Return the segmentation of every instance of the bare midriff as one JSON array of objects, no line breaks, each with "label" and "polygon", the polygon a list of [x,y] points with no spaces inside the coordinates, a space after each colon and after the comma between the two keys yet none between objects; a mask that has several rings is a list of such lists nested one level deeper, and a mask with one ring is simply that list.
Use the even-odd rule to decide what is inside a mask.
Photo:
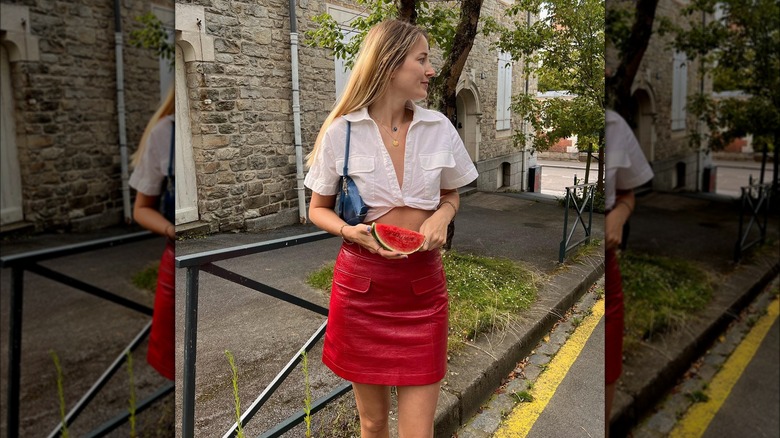
[{"label": "bare midriff", "polygon": [[376,219],[375,222],[392,225],[419,232],[419,230],[424,221],[433,215],[434,211],[424,210],[405,206],[403,207],[396,207],[394,208],[384,215]]}]

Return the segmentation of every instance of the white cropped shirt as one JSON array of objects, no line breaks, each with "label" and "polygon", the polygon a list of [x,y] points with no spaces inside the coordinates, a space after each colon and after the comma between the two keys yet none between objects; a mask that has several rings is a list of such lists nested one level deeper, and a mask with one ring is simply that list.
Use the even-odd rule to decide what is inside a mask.
[{"label": "white cropped shirt", "polygon": [[606,186],[605,207],[608,211],[613,208],[616,200],[616,190],[627,190],[635,188],[651,180],[654,174],[642,151],[640,146],[630,127],[622,117],[612,110],[607,110],[605,114],[606,126],[605,130]]},{"label": "white cropped shirt", "polygon": [[305,185],[320,195],[328,196],[338,194],[340,178],[343,173],[347,122],[351,121],[350,152],[348,164],[348,174],[355,182],[364,201],[369,207],[366,222],[374,221],[394,208],[404,206],[426,210],[434,210],[440,202],[440,189],[455,189],[465,185],[477,178],[478,174],[455,128],[443,114],[412,104],[414,114],[406,139],[403,182],[400,188],[391,158],[384,145],[378,125],[370,118],[367,107],[335,119],[325,133],[317,156],[304,181]]}]

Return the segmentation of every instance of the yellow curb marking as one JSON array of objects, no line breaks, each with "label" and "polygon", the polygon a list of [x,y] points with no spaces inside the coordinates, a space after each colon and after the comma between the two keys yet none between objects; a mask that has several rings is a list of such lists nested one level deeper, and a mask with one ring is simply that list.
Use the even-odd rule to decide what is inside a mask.
[{"label": "yellow curb marking", "polygon": [[494,438],[520,438],[526,436],[551,399],[560,384],[579,355],[589,337],[604,314],[605,309],[603,296],[593,305],[591,315],[586,316],[582,323],[578,326],[558,352],[549,363],[546,369],[535,382],[531,394],[535,397],[533,401],[518,404],[495,434]]},{"label": "yellow curb marking", "polygon": [[754,326],[737,347],[710,383],[708,391],[709,401],[701,403],[695,403],[687,412],[683,418],[672,431],[670,435],[671,438],[697,438],[703,435],[716,414],[719,410],[743,372],[754,356],[760,345],[780,313],[780,302],[777,298],[768,306],[768,312]]}]

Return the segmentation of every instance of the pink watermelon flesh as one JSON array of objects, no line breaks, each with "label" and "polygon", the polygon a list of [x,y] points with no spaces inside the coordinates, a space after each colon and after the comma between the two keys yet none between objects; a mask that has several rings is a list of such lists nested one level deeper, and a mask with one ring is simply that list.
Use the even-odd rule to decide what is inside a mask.
[{"label": "pink watermelon flesh", "polygon": [[386,224],[372,223],[372,235],[384,249],[397,252],[404,254],[410,254],[415,252],[423,246],[425,240],[425,236],[414,231],[391,225]]}]

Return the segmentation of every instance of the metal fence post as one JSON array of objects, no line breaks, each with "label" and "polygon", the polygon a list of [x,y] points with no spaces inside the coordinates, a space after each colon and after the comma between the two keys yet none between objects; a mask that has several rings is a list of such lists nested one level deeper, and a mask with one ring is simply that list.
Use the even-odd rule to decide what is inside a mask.
[{"label": "metal fence post", "polygon": [[198,293],[199,266],[191,266],[187,268],[186,279],[185,324],[185,342],[184,355],[183,404],[182,432],[185,438],[194,438],[195,385],[197,329]]},{"label": "metal fence post", "polygon": [[[565,257],[567,241],[568,221],[568,215],[570,206],[569,201],[571,197],[570,187],[566,187],[566,192],[565,211],[563,233],[563,237],[560,245],[559,252],[559,263],[563,263]],[[575,182],[576,180],[576,174],[575,176]]]},{"label": "metal fence post", "polygon": [[20,266],[13,266],[12,271],[11,286],[12,292],[10,306],[9,355],[8,388],[8,407],[7,414],[8,436],[18,436],[20,422],[20,373],[21,351],[23,306],[23,278],[24,268]]}]

